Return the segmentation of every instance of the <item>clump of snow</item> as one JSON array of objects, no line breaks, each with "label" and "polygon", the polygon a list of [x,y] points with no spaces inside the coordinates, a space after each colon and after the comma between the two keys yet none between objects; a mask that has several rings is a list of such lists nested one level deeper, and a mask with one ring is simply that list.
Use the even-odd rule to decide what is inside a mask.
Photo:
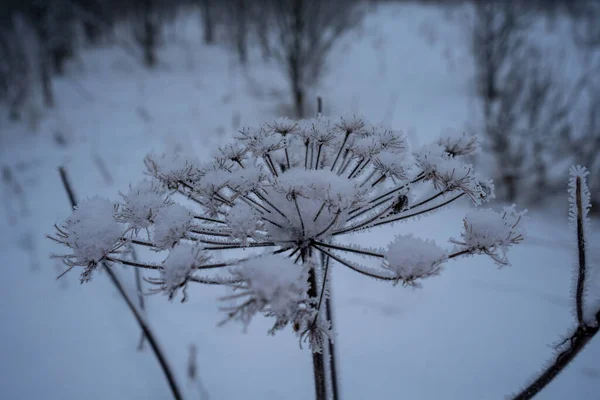
[{"label": "clump of snow", "polygon": [[176,295],[179,288],[184,288],[184,296],[182,301],[186,301],[185,288],[186,283],[196,268],[208,262],[210,258],[206,253],[201,246],[194,245],[187,243],[180,243],[171,249],[169,255],[164,261],[160,273],[162,286],[161,290],[167,294],[170,300]]},{"label": "clump of snow", "polygon": [[248,166],[232,175],[229,182],[233,189],[243,195],[247,194],[250,192],[259,190],[266,181],[268,176],[266,172],[263,168],[251,166]]},{"label": "clump of snow", "polygon": [[83,201],[75,208],[73,212],[57,229],[56,236],[51,238],[64,244],[71,249],[72,253],[61,257],[67,266],[83,266],[87,268],[82,275],[82,280],[87,280],[91,277],[91,273],[95,266],[109,254],[117,250],[124,243],[121,239],[127,230],[126,226],[118,222],[114,217],[116,205],[109,200],[98,196],[94,196]]},{"label": "clump of snow", "polygon": [[368,188],[360,188],[357,182],[338,175],[326,169],[322,170],[306,170],[303,168],[293,168],[280,175],[274,183],[275,190],[289,197],[294,196],[301,198],[326,201],[332,206],[339,208],[345,208],[356,205],[363,202],[368,191]]},{"label": "clump of snow", "polygon": [[244,303],[238,307],[226,308],[230,311],[230,317],[241,320],[246,327],[255,314],[261,312],[276,319],[275,327],[279,329],[295,318],[305,309],[308,287],[306,269],[299,265],[294,264],[289,258],[275,255],[265,255],[244,261],[241,265],[232,271],[233,276],[243,281],[236,289],[241,290],[240,295],[231,296],[224,299],[244,297]]},{"label": "clump of snow", "polygon": [[397,235],[393,241],[388,245],[383,266],[396,274],[397,279],[408,285],[416,286],[415,280],[429,277],[438,274],[441,269],[441,265],[447,258],[447,252],[436,244],[434,241],[417,238],[411,235]]},{"label": "clump of snow", "polygon": [[127,224],[136,231],[142,229],[146,229],[153,224],[159,210],[171,203],[166,195],[166,189],[152,180],[145,179],[132,186],[126,194],[121,194],[125,202],[120,206],[116,216],[119,221]]},{"label": "clump of snow", "polygon": [[159,210],[155,218],[154,228],[152,237],[154,245],[161,250],[167,249],[172,247],[181,240],[192,227],[193,216],[190,210],[179,204],[169,204]]},{"label": "clump of snow", "polygon": [[516,212],[515,205],[509,207],[505,207],[502,213],[497,212],[491,209],[477,209],[468,213],[463,220],[464,230],[461,234],[461,240],[452,239],[450,241],[460,246],[460,251],[467,251],[473,254],[485,254],[489,256],[499,265],[509,265],[507,254],[508,249],[511,245],[519,243],[524,239],[524,233],[521,223],[527,211]]},{"label": "clump of snow", "polygon": [[227,226],[230,231],[230,236],[235,239],[241,241],[242,245],[246,247],[249,238],[260,240],[258,232],[264,228],[264,223],[256,211],[245,203],[239,203],[230,209],[225,219]]},{"label": "clump of snow", "polygon": [[145,162],[147,168],[150,174],[171,188],[177,187],[180,182],[196,182],[203,175],[202,170],[202,164],[197,157],[180,152],[174,152],[165,153],[161,155],[151,154],[146,157]]}]

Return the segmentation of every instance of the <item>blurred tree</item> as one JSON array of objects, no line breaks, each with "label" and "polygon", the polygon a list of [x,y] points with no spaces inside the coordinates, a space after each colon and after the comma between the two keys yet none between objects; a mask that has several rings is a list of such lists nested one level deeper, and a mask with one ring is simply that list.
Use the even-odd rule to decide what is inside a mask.
[{"label": "blurred tree", "polygon": [[264,23],[273,30],[268,36],[270,52],[274,58],[285,72],[290,86],[296,117],[305,117],[305,103],[307,90],[314,87],[319,81],[323,72],[327,56],[333,46],[340,37],[358,24],[362,15],[362,9],[358,0],[332,0],[328,1],[312,0],[271,0],[262,17]]}]

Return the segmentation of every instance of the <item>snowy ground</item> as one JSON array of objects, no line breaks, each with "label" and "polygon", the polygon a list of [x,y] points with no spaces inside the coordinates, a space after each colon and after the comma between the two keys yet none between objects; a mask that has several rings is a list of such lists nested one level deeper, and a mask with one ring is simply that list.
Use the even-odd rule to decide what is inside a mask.
[{"label": "snowy ground", "polygon": [[[44,117],[34,133],[29,126],[4,124],[0,137],[0,163],[5,172],[0,194],[3,207],[0,259],[4,272],[0,284],[0,392],[5,399],[169,399],[169,390],[150,351],[136,352],[140,332],[125,305],[102,274],[87,285],[79,285],[76,272],[56,281],[61,268],[48,254],[60,250],[42,236],[69,213],[68,201],[60,183],[56,167],[65,164],[79,197],[98,194],[117,199],[117,192],[142,175],[144,154],[179,143],[206,154],[238,128],[237,120],[250,124],[270,118],[278,110],[278,100],[265,95],[256,98],[256,86],[248,84],[247,73],[263,92],[284,87],[274,70],[257,62],[245,74],[226,49],[199,45],[196,15],[176,31],[176,43],[164,49],[158,71],[143,71],[132,57],[117,49],[92,50],[71,66],[74,72],[55,82],[58,108]],[[549,345],[557,341],[573,321],[569,296],[573,258],[565,209],[533,212],[528,225],[531,240],[510,253],[514,266],[498,270],[489,259],[473,258],[450,263],[442,276],[426,281],[423,289],[413,290],[372,281],[337,267],[332,278],[343,399],[500,399],[521,387],[553,353]],[[463,128],[469,120],[470,68],[465,50],[457,44],[459,33],[438,10],[411,6],[386,6],[375,11],[336,51],[323,90],[328,115],[357,111],[373,122],[382,121],[408,131],[416,142],[424,143],[446,127]],[[199,373],[212,399],[307,399],[313,394],[310,354],[289,331],[267,337],[268,322],[257,318],[245,335],[237,324],[215,327],[222,317],[216,300],[222,289],[199,287],[191,291],[188,304],[170,303],[162,296],[148,297],[148,315],[189,398],[200,398],[198,390],[184,378],[189,344],[197,344]],[[600,388],[600,342],[596,339],[561,377],[542,394],[539,399],[595,399]],[[397,231],[444,240],[459,233],[461,218],[468,206],[464,203],[425,219],[350,238],[356,243],[377,244]],[[130,270],[118,269],[133,291]],[[600,250],[592,247],[592,259],[600,264]],[[68,142],[61,148],[53,138],[59,134]]]}]

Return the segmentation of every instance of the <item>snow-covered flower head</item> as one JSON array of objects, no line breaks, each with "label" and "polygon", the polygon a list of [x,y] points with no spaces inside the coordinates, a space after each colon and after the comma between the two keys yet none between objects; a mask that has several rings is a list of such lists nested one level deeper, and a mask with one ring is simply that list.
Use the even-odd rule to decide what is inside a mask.
[{"label": "snow-covered flower head", "polygon": [[419,284],[415,280],[425,278],[436,275],[440,272],[442,263],[446,260],[447,252],[436,244],[435,241],[416,238],[411,235],[397,236],[388,246],[385,257],[384,267],[393,272],[399,281],[406,285],[410,285],[415,286]]},{"label": "snow-covered flower head", "polygon": [[163,262],[160,271],[160,278],[149,279],[150,283],[161,286],[153,291],[158,292],[163,292],[168,295],[170,300],[176,296],[179,289],[182,289],[184,295],[182,301],[187,300],[187,294],[186,290],[188,282],[196,268],[206,264],[212,258],[201,246],[188,243],[180,243],[173,247],[166,258]]},{"label": "snow-covered flower head", "polygon": [[241,305],[235,305],[227,307],[230,318],[240,319],[246,326],[255,314],[262,313],[275,318],[275,327],[280,327],[297,318],[299,314],[306,311],[307,294],[308,286],[306,269],[298,266],[288,258],[278,257],[274,255],[265,255],[260,257],[252,258],[242,262],[240,266],[231,270],[233,276],[241,282],[234,285],[236,295],[224,297],[224,300],[233,300],[242,299]]},{"label": "snow-covered flower head", "polygon": [[141,229],[146,229],[153,224],[158,212],[164,207],[171,204],[167,199],[165,188],[161,184],[151,180],[145,179],[131,186],[127,194],[121,194],[124,200],[116,215],[118,221],[129,224],[131,228],[137,231]]},{"label": "snow-covered flower head", "polygon": [[91,279],[91,274],[98,264],[111,254],[115,253],[124,243],[123,237],[127,230],[126,226],[118,222],[115,217],[116,204],[107,199],[98,196],[94,196],[83,201],[76,207],[71,215],[61,224],[55,226],[56,234],[50,238],[71,248],[71,253],[57,257],[61,258],[68,267],[80,266],[86,267],[81,276],[81,280],[85,281]]},{"label": "snow-covered flower head", "polygon": [[[87,266],[102,261],[127,263],[110,255],[124,241],[168,254],[160,266],[138,262],[126,264],[159,272],[159,276],[147,279],[171,298],[191,283],[220,284],[234,287],[234,294],[226,298],[237,303],[226,308],[228,318],[240,320],[246,325],[258,312],[275,319],[271,333],[291,325],[300,338],[309,340],[313,351],[321,351],[324,343],[332,338],[331,323],[323,315],[323,305],[328,303],[331,265],[340,265],[365,276],[394,283],[416,286],[423,280],[439,274],[443,263],[462,255],[485,253],[500,263],[506,263],[506,249],[522,240],[521,214],[509,207],[502,213],[486,210],[470,212],[465,219],[461,239],[452,241],[458,247],[453,253],[430,240],[408,235],[397,235],[387,247],[375,248],[346,244],[344,235],[368,231],[429,214],[461,198],[469,198],[475,206],[493,196],[493,184],[479,176],[463,157],[476,149],[472,138],[444,139],[413,153],[405,135],[388,127],[367,124],[362,118],[353,115],[334,120],[323,117],[299,121],[279,119],[254,127],[242,128],[234,142],[220,147],[215,158],[203,160],[181,153],[147,156],[147,170],[161,185],[147,181],[131,187],[114,217],[113,204],[102,199],[82,205],[81,210],[98,209],[97,215],[88,210],[83,224],[73,215],[56,236],[73,251],[64,258],[70,263]],[[362,261],[366,258],[379,261],[376,266]],[[222,267],[227,275],[214,275]]]},{"label": "snow-covered flower head", "polygon": [[519,243],[524,240],[524,232],[522,228],[522,222],[526,214],[526,210],[519,212],[516,211],[515,205],[504,208],[502,213],[489,209],[482,209],[474,210],[468,213],[463,220],[464,228],[460,240],[454,239],[451,241],[459,246],[460,250],[473,254],[485,254],[489,256],[499,265],[508,265],[507,250],[511,245]]}]

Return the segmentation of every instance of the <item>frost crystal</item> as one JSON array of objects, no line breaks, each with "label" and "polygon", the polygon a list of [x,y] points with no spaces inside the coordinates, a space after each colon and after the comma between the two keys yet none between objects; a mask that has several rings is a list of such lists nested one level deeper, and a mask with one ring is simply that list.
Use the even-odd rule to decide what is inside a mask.
[{"label": "frost crystal", "polygon": [[447,259],[447,252],[432,241],[416,238],[411,235],[400,236],[399,234],[388,246],[385,257],[384,267],[392,271],[397,276],[397,280],[401,281],[407,285],[417,285],[415,279],[421,279],[436,275],[440,272],[442,263]]}]

